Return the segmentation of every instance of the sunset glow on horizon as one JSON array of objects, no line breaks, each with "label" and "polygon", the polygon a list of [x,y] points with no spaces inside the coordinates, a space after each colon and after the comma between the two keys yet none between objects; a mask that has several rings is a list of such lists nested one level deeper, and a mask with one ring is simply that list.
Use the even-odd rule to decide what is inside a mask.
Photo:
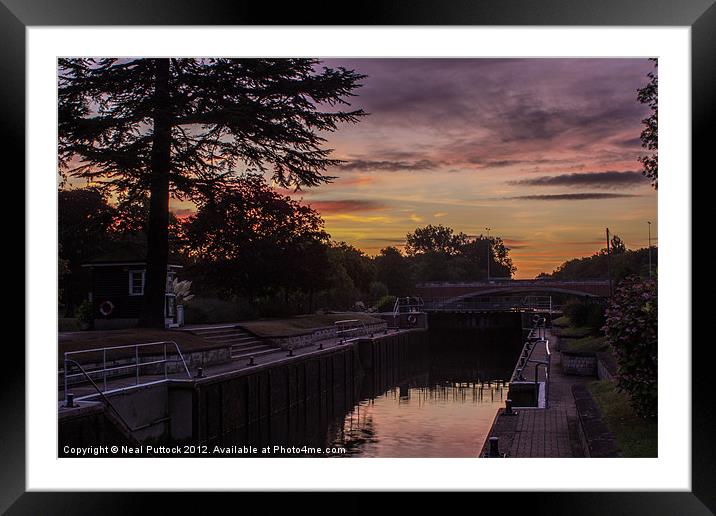
[{"label": "sunset glow on horizon", "polygon": [[[351,108],[362,108],[370,114],[355,124],[340,125],[336,132],[324,134],[327,148],[334,149],[332,157],[346,161],[326,173],[337,178],[331,183],[297,192],[280,190],[319,211],[333,240],[344,241],[374,256],[387,246],[403,247],[407,233],[429,224],[441,224],[472,236],[489,233],[503,239],[517,268],[516,278],[531,278],[554,269],[568,259],[591,255],[606,245],[605,227],[621,237],[628,248],[647,247],[648,221],[652,221],[652,245],[657,245],[657,193],[640,171],[639,156],[646,154],[639,137],[650,108],[637,101],[637,88],[644,86],[655,65],[647,59],[438,59],[336,58],[323,60],[326,66],[351,68],[367,76],[351,101]],[[171,209],[179,217],[195,212],[192,203],[172,200]]]},{"label": "sunset glow on horizon", "polygon": [[351,68],[367,75],[352,104],[371,113],[358,124],[344,127],[327,136],[327,143],[346,164],[329,172],[338,177],[333,183],[292,195],[319,210],[326,222],[326,229],[335,240],[344,240],[372,255],[388,245],[402,246],[406,234],[426,224],[443,224],[470,235],[484,234],[487,226],[510,247],[518,278],[531,278],[542,272],[550,272],[567,259],[590,255],[605,246],[605,228],[621,236],[629,248],[647,247],[647,220],[652,221],[652,244],[656,243],[657,195],[641,172],[637,157],[646,153],[638,139],[649,108],[636,101],[636,90],[648,81],[647,74],[655,69],[652,62],[646,59],[326,59],[326,66]]}]

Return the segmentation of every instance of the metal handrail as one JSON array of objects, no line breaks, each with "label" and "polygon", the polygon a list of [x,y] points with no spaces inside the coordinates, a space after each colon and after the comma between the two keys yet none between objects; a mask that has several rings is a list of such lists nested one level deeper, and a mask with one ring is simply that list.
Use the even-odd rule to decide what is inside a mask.
[{"label": "metal handrail", "polygon": [[[102,398],[106,404],[116,415],[129,432],[130,434],[153,425],[170,419],[170,417],[163,418],[152,423],[134,428],[128,423],[99,387],[84,369],[77,361],[70,359],[66,359],[67,362],[71,362],[80,370]],[[148,452],[150,456],[154,457],[154,453]],[[67,397],[66,402],[67,404]]]},{"label": "metal handrail", "polygon": [[[337,328],[336,333],[340,339],[341,334],[352,333],[360,331],[360,334],[368,334],[367,329],[365,323],[365,321],[357,319],[352,319],[346,320],[335,321],[334,324]],[[344,325],[350,324],[354,324],[355,322],[355,326],[343,328]],[[342,337],[341,341],[345,342],[347,338]]]},{"label": "metal handrail", "polygon": [[[523,351],[513,372],[511,377],[511,381],[525,381],[522,372],[528,364],[535,364],[535,374],[534,383],[539,384],[538,369],[541,365],[545,367],[545,408],[548,408],[549,402],[549,386],[551,374],[551,351],[549,345],[549,339],[546,338],[545,318],[541,317],[535,316],[532,327],[529,331],[523,346]],[[546,360],[536,360],[532,359],[532,355],[538,343],[544,343],[546,354]],[[526,349],[529,352],[523,356]]]},{"label": "metal handrail", "polygon": [[471,310],[481,310],[485,311],[494,310],[528,310],[537,313],[547,313],[551,314],[556,311],[551,296],[527,296],[519,299],[506,297],[492,298],[494,297],[475,299],[457,299],[453,297],[438,297],[426,298],[424,304],[424,310],[432,312],[440,311]]},{"label": "metal handrail", "polygon": [[[107,392],[107,372],[123,369],[129,369],[134,368],[136,381],[134,387],[158,383],[168,380],[168,371],[167,367],[169,362],[176,362],[177,360],[169,360],[167,352],[167,345],[172,344],[176,351],[176,353],[183,365],[188,377],[191,378],[191,374],[177,343],[174,341],[158,341],[156,342],[101,348],[64,352],[64,369],[63,373],[64,377],[64,396],[67,400],[68,386],[68,381],[69,377],[84,376],[89,379],[96,388],[98,388],[89,375],[102,374],[104,390],[101,393]],[[134,353],[135,363],[112,367],[108,368],[106,363],[107,351],[122,349],[130,349],[134,348]],[[76,360],[68,358],[73,355],[92,353],[98,353],[102,352],[102,368],[89,371],[85,371]],[[139,372],[141,367],[157,364],[164,363],[164,380],[147,382],[140,384],[139,379],[140,376]],[[163,345],[163,359],[143,363],[139,361],[139,348],[158,345]],[[68,363],[72,363],[80,367],[81,373],[77,373],[69,374]]]}]

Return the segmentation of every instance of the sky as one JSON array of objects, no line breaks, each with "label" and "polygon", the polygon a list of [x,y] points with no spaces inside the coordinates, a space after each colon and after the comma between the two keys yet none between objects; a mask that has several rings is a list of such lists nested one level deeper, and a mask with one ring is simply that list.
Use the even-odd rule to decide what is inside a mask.
[{"label": "sky", "polygon": [[[402,247],[407,234],[427,224],[442,224],[470,235],[489,234],[503,238],[517,268],[516,278],[531,278],[542,272],[550,272],[567,259],[590,255],[605,246],[605,228],[619,235],[630,249],[648,246],[648,221],[652,221],[652,244],[657,244],[657,195],[641,172],[637,157],[646,153],[638,139],[649,109],[637,101],[636,90],[648,82],[647,73],[655,69],[648,59],[394,59],[323,59],[324,66],[351,68],[367,76],[351,101],[351,108],[362,108],[370,114],[356,124],[340,125],[338,131],[324,135],[335,157],[346,162],[326,172],[336,178],[335,182],[297,192],[282,190],[319,211],[333,240],[348,242],[373,256],[386,246]],[[173,201],[171,207],[180,217],[193,210],[187,204]]]},{"label": "sky", "polygon": [[636,100],[636,89],[646,84],[654,64],[646,59],[325,59],[326,66],[351,68],[368,76],[351,103],[371,113],[355,125],[346,125],[328,136],[327,144],[345,164],[329,171],[338,178],[331,184],[293,194],[320,212],[333,239],[345,241],[373,255],[387,245],[402,246],[408,233],[426,224],[442,224],[469,235],[490,234],[502,237],[517,267],[516,278],[531,278],[542,272],[550,272],[567,259],[590,255],[605,246],[605,228],[621,236],[629,249],[648,246],[648,221],[652,221],[652,243],[656,245],[657,217],[657,195],[641,172],[637,158],[644,153],[639,137],[648,108]]}]

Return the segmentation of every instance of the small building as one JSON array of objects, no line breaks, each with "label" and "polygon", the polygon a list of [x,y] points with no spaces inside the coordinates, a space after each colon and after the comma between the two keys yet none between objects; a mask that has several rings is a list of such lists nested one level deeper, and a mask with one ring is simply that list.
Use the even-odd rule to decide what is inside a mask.
[{"label": "small building", "polygon": [[[129,259],[124,260],[100,258],[81,265],[89,271],[88,286],[88,299],[93,305],[95,329],[116,329],[136,326],[142,311],[146,271],[146,264],[145,260]],[[177,317],[176,297],[173,291],[172,284],[181,265],[170,263],[168,267],[165,295],[165,327],[173,327],[183,323],[183,317]]]}]

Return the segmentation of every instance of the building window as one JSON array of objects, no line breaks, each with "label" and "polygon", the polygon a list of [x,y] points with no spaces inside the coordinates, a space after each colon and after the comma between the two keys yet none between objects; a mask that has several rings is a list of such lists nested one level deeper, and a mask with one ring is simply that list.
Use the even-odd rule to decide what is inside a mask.
[{"label": "building window", "polygon": [[143,295],[144,291],[145,271],[129,271],[129,295],[134,296]]}]

